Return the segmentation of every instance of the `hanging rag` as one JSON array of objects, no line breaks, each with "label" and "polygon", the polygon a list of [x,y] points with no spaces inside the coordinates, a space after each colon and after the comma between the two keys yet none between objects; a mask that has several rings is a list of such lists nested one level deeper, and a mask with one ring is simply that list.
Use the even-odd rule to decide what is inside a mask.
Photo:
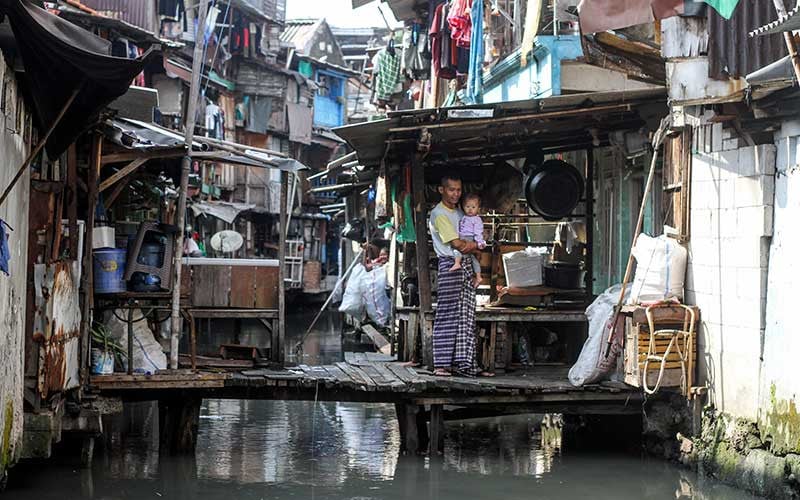
[{"label": "hanging rag", "polygon": [[471,14],[473,20],[472,33],[472,39],[469,51],[469,63],[466,93],[466,99],[467,104],[481,104],[483,101],[483,71],[484,51],[483,26],[484,6],[483,1],[477,1],[473,3]]},{"label": "hanging rag", "polygon": [[11,255],[8,244],[8,236],[5,230],[7,226],[9,230],[13,229],[6,222],[0,219],[0,271],[7,275],[10,275],[9,270],[9,263],[11,259]]},{"label": "hanging rag", "polygon": [[538,31],[541,16],[542,6],[542,0],[533,0],[528,3],[524,24],[523,39],[520,47],[521,63],[521,67],[526,67],[529,53],[533,48]]},{"label": "hanging rag", "polygon": [[388,50],[384,48],[377,53],[374,60],[374,83],[375,99],[384,101],[388,101],[397,91],[398,84],[401,84],[400,73],[400,58],[397,53],[391,54]]},{"label": "hanging rag", "polygon": [[427,33],[423,32],[421,23],[414,23],[405,29],[403,39],[403,53],[401,70],[404,75],[413,80],[426,80],[430,77],[431,59],[429,37]]},{"label": "hanging rag", "polygon": [[471,8],[470,3],[471,0],[452,0],[448,14],[447,21],[452,33],[452,37],[458,47],[462,47],[466,48],[470,46],[471,40],[471,32],[473,28],[473,21],[476,17],[470,17]]},{"label": "hanging rag", "polygon": [[435,13],[433,19],[429,32],[431,43],[431,55],[434,72],[434,76],[438,78],[448,79],[452,79],[456,77],[457,58],[455,42],[452,38],[450,28],[447,21],[448,9],[448,4],[444,3],[436,7]]}]

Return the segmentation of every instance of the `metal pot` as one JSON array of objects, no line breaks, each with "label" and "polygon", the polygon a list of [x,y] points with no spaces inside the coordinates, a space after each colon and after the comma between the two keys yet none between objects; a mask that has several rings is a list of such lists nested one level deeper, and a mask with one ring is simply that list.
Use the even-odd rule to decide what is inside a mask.
[{"label": "metal pot", "polygon": [[545,285],[552,288],[575,290],[583,288],[584,284],[584,271],[581,265],[572,263],[562,262],[549,262],[544,267]]},{"label": "metal pot", "polygon": [[575,208],[579,202],[584,190],[584,180],[579,171],[573,166],[561,160],[548,160],[541,165],[532,169],[525,185],[525,195],[530,208],[546,220],[559,220],[569,215]]}]

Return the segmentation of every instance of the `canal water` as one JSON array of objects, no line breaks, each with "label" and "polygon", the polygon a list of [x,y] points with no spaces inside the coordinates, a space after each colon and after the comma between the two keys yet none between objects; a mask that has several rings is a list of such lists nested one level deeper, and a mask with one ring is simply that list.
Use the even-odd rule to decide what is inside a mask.
[{"label": "canal water", "polygon": [[[400,456],[398,431],[392,405],[367,404],[209,400],[203,404],[197,450],[195,456],[159,457],[155,424],[158,414],[153,404],[140,404],[129,408],[113,429],[110,449],[98,450],[93,467],[85,471],[70,462],[12,469],[9,487],[2,499],[48,500],[53,499],[207,499],[212,500],[321,499],[429,499],[434,500],[495,499],[612,499],[616,500],[663,499],[740,500],[754,497],[662,462],[636,455],[607,452],[560,451],[555,440],[542,439],[539,416],[517,416],[447,423],[445,457]],[[332,316],[326,316],[304,344],[304,363],[329,362],[340,358],[339,326]],[[298,340],[314,313],[308,310],[291,321],[294,340],[287,342],[287,350]]]}]

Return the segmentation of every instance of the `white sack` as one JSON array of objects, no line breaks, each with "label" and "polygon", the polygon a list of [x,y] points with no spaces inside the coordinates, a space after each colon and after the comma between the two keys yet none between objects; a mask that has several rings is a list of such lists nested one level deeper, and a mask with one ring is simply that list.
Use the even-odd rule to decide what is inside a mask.
[{"label": "white sack", "polygon": [[641,233],[633,250],[633,255],[637,263],[629,304],[655,302],[673,298],[683,299],[687,257],[687,250],[674,239],[663,235],[655,238]]},{"label": "white sack", "polygon": [[364,282],[366,271],[362,264],[356,264],[351,273],[347,281],[341,303],[338,309],[341,312],[349,315],[358,320],[363,320],[366,308],[362,298],[364,286]]},{"label": "white sack", "polygon": [[596,298],[586,310],[585,313],[589,322],[588,337],[576,362],[568,373],[568,379],[575,387],[596,382],[602,379],[607,374],[602,370],[598,369],[598,363],[606,342],[607,325],[612,319],[614,307],[618,301],[622,285],[618,284],[609,288]]},{"label": "white sack", "polygon": [[391,301],[387,293],[387,280],[386,265],[381,265],[366,273],[363,282],[362,297],[365,304],[368,316],[378,325],[383,327],[388,324],[391,313]]},{"label": "white sack", "polygon": [[[167,369],[167,359],[160,344],[157,340],[148,326],[146,320],[134,321],[142,318],[142,311],[138,309],[133,309],[133,321],[133,370],[137,372],[154,373],[158,370]],[[110,334],[127,353],[128,323],[117,318],[127,318],[128,310],[117,309],[106,324]],[[123,358],[123,369],[127,370],[128,358]]]}]

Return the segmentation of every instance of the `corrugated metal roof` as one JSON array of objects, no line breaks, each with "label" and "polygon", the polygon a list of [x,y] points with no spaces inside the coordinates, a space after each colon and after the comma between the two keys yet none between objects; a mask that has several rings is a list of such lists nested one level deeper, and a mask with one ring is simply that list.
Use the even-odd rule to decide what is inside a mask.
[{"label": "corrugated metal roof", "polygon": [[[608,145],[608,131],[636,129],[658,120],[667,113],[665,88],[635,91],[602,92],[566,95],[539,99],[451,108],[424,109],[391,112],[386,119],[335,128],[334,132],[345,140],[357,153],[359,163],[369,167],[378,166],[385,157],[387,146],[390,161],[406,161],[415,153],[422,129],[426,129],[431,135],[431,147],[425,161],[438,164],[477,165],[502,159],[524,157],[528,148],[534,144],[546,150],[578,149],[592,146],[597,140],[602,145]],[[448,118],[452,110],[480,110],[492,116],[488,118]]]},{"label": "corrugated metal roof", "polygon": [[97,11],[102,14],[112,18],[119,19],[139,27],[151,33],[159,33],[160,29],[160,25],[156,10],[156,2],[140,0],[133,1],[129,0],[81,0],[82,4]]},{"label": "corrugated metal roof", "polygon": [[292,44],[296,50],[305,53],[307,46],[323,19],[294,19],[286,21],[284,30],[281,34],[280,41]]},{"label": "corrugated metal roof", "polygon": [[709,38],[708,48],[709,66],[709,77],[716,79],[740,78],[787,55],[787,50],[782,35],[775,34],[749,39],[749,32],[767,23],[776,16],[772,0],[749,0],[739,2],[730,20],[723,19],[714,9],[707,9]]},{"label": "corrugated metal roof", "polygon": [[789,31],[800,30],[800,2],[794,8],[787,12],[785,16],[779,16],[777,20],[762,26],[748,33],[750,37],[767,35]]}]

